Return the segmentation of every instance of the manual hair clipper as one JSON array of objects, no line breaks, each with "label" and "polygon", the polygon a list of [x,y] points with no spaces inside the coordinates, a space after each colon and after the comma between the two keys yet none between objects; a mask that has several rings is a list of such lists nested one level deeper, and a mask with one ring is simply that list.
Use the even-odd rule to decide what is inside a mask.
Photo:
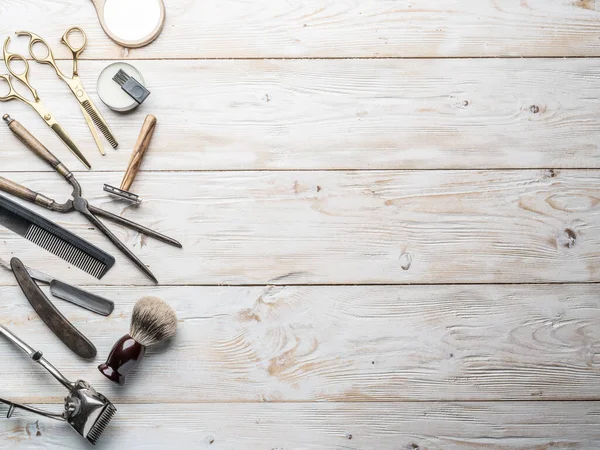
[{"label": "manual hair clipper", "polygon": [[11,402],[0,398],[0,402],[9,406],[7,418],[11,417],[15,409],[19,408],[34,413],[57,420],[65,421],[80,435],[95,445],[116,411],[115,407],[108,399],[98,392],[85,381],[81,380],[72,382],[67,379],[51,364],[44,358],[42,352],[36,351],[5,328],[0,325],[0,334],[2,334],[29,355],[32,360],[38,363],[60,382],[69,392],[65,399],[64,412],[58,414],[49,412],[32,407]]}]

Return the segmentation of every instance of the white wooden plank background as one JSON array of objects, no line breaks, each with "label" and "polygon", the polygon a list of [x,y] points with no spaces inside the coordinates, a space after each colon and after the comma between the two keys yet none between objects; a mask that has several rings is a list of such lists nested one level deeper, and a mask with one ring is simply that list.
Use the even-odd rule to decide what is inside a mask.
[{"label": "white wooden plank background", "polygon": [[325,448],[354,449],[388,448],[405,450],[448,449],[575,449],[596,450],[600,443],[597,430],[597,422],[600,409],[600,402],[556,402],[394,403],[340,403],[200,404],[122,405],[118,413],[121,426],[108,428],[103,440],[95,447],[83,444],[75,434],[64,433],[61,424],[46,421],[18,420],[0,422],[0,435],[7,449],[44,449],[52,446],[63,449],[95,448],[105,450],[117,448],[140,450],[149,448],[198,449],[221,449],[236,450],[241,448],[280,449],[321,449]]},{"label": "white wooden plank background", "polygon": [[[151,155],[144,164],[144,170],[357,169],[592,168],[599,167],[600,69],[595,59],[451,60],[355,60],[135,61],[153,91],[138,113],[124,116],[110,111],[100,101],[96,102],[121,142],[121,148],[101,158],[73,96],[49,66],[31,65],[32,79],[42,98],[98,170],[123,171],[143,120],[143,112],[150,112],[160,118]],[[26,125],[75,170],[83,169],[31,108],[20,102],[9,102],[2,108]],[[6,133],[2,170],[44,170],[44,163],[26,155],[22,147],[13,136]],[[82,62],[80,72],[88,89],[94,90],[98,73],[107,65],[106,61]],[[14,39],[14,49],[25,47],[27,39]]]},{"label": "white wooden plank background", "polygon": [[[600,207],[600,179],[598,171],[413,171],[293,172],[153,172],[144,174],[135,185],[147,199],[139,209],[107,197],[101,183],[112,180],[117,184],[119,173],[91,173],[79,175],[92,202],[157,229],[182,241],[183,251],[121,229],[118,233],[165,284],[344,284],[449,283],[600,282]],[[0,231],[0,247],[4,254],[20,252],[35,267],[51,270],[57,262],[46,253],[4,227]],[[9,175],[16,181],[57,198],[66,198],[70,187],[57,175],[22,172]],[[46,214],[114,254],[112,244],[79,215]],[[109,272],[104,281],[111,284],[149,284],[133,265],[117,254],[120,269]],[[70,279],[86,283],[96,280],[77,269],[68,272]],[[2,283],[16,283],[10,273],[0,273]]]},{"label": "white wooden plank background", "polygon": [[50,35],[61,36],[67,28],[76,24],[87,29],[91,40],[90,49],[84,56],[90,58],[210,58],[371,57],[558,56],[597,56],[600,48],[597,31],[600,21],[599,7],[594,0],[399,0],[305,0],[271,1],[226,0],[216,3],[194,0],[167,0],[167,21],[161,38],[150,47],[126,51],[106,39],[98,25],[94,9],[90,1],[57,0],[49,1],[3,0],[0,6],[0,34],[7,35],[18,29],[42,30]]},{"label": "white wooden plank background", "polygon": [[[96,343],[100,355],[106,355],[115,341],[128,331],[129,312],[138,298],[149,293],[167,300],[178,311],[179,335],[168,345],[152,349],[126,389],[107,385],[96,370],[97,361],[85,362],[68,352],[62,343],[45,328],[17,287],[1,287],[0,298],[13,299],[0,307],[3,322],[20,335],[25,336],[70,377],[85,376],[92,384],[103,386],[105,394],[119,403],[223,402],[360,401],[557,400],[600,399],[600,321],[599,286],[595,284],[568,285],[380,286],[163,287],[151,289],[144,287],[96,287],[92,290],[114,299],[118,307],[108,320],[61,302],[56,304]],[[3,382],[20,387],[13,395],[19,400],[36,403],[59,402],[64,389],[31,362],[2,342],[4,364],[15,369],[3,374]],[[22,384],[23,372],[29,372],[32,384]]]},{"label": "white wooden plank background", "polygon": [[[600,447],[600,240],[599,63],[600,8],[594,0],[324,1],[222,1],[167,0],[167,25],[159,40],[144,49],[123,50],[104,37],[90,1],[0,1],[0,39],[28,28],[53,42],[58,57],[68,56],[57,40],[70,25],[84,26],[90,41],[79,69],[86,86],[121,141],[120,149],[100,158],[71,93],[49,68],[32,63],[31,76],[43,99],[95,165],[87,174],[27,106],[13,101],[0,106],[32,130],[75,171],[92,202],[181,239],[185,249],[177,250],[116,227],[117,234],[156,274],[162,285],[154,288],[100,234],[77,216],[42,213],[116,255],[118,265],[100,282],[2,228],[0,232],[0,256],[20,255],[26,263],[116,300],[114,315],[104,319],[57,300],[57,305],[98,346],[99,356],[93,363],[79,360],[44,326],[23,297],[10,274],[0,270],[0,321],[38,348],[70,378],[83,377],[116,402],[119,410],[98,448],[331,449],[596,449]],[[110,384],[94,369],[118,337],[127,332],[130,312],[137,298],[155,294],[173,305],[179,317],[179,335],[169,343],[155,347],[124,389]],[[6,342],[0,342],[0,396],[56,409],[65,391]],[[143,73],[153,94],[142,107],[128,116],[110,112],[95,96],[95,77],[113,59],[131,59]],[[0,449],[85,448],[86,444],[61,424],[17,412],[11,420],[0,419]],[[21,146],[4,125],[0,125],[0,174],[65,200],[69,186]],[[154,113],[160,121],[150,152],[134,188],[146,201],[137,209],[103,195],[102,183],[118,184],[146,113]],[[13,38],[11,49],[24,49],[25,40]]]}]

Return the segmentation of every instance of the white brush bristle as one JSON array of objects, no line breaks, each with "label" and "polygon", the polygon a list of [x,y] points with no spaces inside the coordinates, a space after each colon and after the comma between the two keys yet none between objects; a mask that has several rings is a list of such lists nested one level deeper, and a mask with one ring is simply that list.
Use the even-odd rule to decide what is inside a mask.
[{"label": "white brush bristle", "polygon": [[173,309],[161,299],[154,297],[144,297],[137,302],[133,311],[130,332],[130,334],[136,341],[145,346],[150,346],[175,335],[177,326],[177,318]]}]

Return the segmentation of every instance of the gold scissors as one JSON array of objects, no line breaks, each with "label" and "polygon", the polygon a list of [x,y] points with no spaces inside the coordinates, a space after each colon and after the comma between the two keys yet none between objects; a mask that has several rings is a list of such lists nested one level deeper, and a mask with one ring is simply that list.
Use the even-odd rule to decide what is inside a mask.
[{"label": "gold scissors", "polygon": [[[2,79],[8,84],[8,93],[5,95],[0,95],[0,101],[19,100],[31,106],[54,132],[64,143],[75,156],[89,169],[92,167],[69,136],[41,101],[36,89],[29,83],[29,66],[28,62],[22,55],[8,52],[8,45],[11,39],[8,36],[4,44],[3,53],[4,61],[10,74],[0,74],[0,79]],[[27,87],[33,97],[32,101],[20,94],[14,89],[13,82],[14,78],[18,80]],[[24,70],[20,72],[11,67],[11,63],[16,60],[21,61],[24,65]]]},{"label": "gold scissors", "polygon": [[[59,68],[55,60],[50,46],[39,36],[33,33],[25,31],[18,31],[15,35],[22,36],[29,36],[30,40],[29,45],[29,51],[31,56],[36,62],[52,66],[59,78],[63,80],[69,87],[79,102],[81,110],[97,146],[101,154],[105,155],[104,149],[94,125],[95,124],[113,148],[117,148],[118,143],[104,119],[85,90],[78,74],[78,58],[86,46],[87,42],[87,37],[84,31],[78,27],[72,27],[65,32],[61,39],[61,43],[67,46],[72,53],[73,59],[73,72],[71,77],[66,76]],[[77,31],[82,37],[82,43],[78,46],[73,45],[69,40],[70,34]],[[37,56],[34,52],[34,45],[41,44],[46,48],[46,55],[43,57]]]}]

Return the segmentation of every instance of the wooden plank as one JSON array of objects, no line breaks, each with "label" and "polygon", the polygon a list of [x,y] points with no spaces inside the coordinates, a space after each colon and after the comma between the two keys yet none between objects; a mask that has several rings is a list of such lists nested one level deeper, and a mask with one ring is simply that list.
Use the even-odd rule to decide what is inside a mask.
[{"label": "wooden plank", "polygon": [[[133,187],[146,199],[137,209],[102,192],[102,183],[119,179],[117,173],[86,173],[79,176],[91,203],[149,226],[180,240],[185,248],[177,249],[113,225],[118,236],[152,269],[163,284],[349,284],[600,282],[600,177],[598,171],[565,170],[561,171],[457,171],[253,172],[141,173]],[[86,285],[96,279],[56,258],[3,227],[0,231],[0,253],[21,255],[28,264]],[[111,285],[148,283],[144,276],[80,215],[53,213],[31,206],[117,256],[117,267],[102,280]],[[69,193],[68,185],[56,174],[10,173],[11,179],[63,201]],[[14,277],[2,271],[0,284],[15,284]]]},{"label": "wooden plank", "polygon": [[89,58],[258,58],[285,57],[455,57],[508,56],[599,56],[600,42],[597,38],[600,22],[598,7],[593,0],[526,0],[519,2],[508,0],[480,1],[422,0],[417,3],[407,0],[374,0],[358,2],[347,0],[297,0],[293,2],[267,1],[254,2],[226,0],[213,5],[186,0],[166,0],[167,20],[162,35],[149,47],[127,51],[114,44],[101,31],[91,1],[57,0],[50,2],[25,2],[21,0],[2,0],[0,35],[8,35],[19,29],[33,30],[55,44],[67,28],[77,24],[87,30],[91,45],[83,56]]},{"label": "wooden plank", "polygon": [[[75,357],[40,321],[16,286],[0,288],[0,322],[37,349],[70,378],[83,377],[117,403],[176,402],[400,401],[517,400],[600,400],[600,307],[598,300],[600,285],[551,285],[311,287],[132,287],[92,288],[116,302],[116,311],[107,319],[59,301],[57,305],[98,347],[97,361],[85,362]],[[171,304],[179,316],[179,334],[168,344],[149,349],[145,360],[128,381],[126,390],[110,384],[96,369],[116,341],[128,331],[130,314],[136,300],[145,295],[156,295]],[[11,371],[2,371],[2,394],[23,402],[42,403],[60,401],[65,391],[46,373],[2,338],[0,342],[0,358]]]},{"label": "wooden plank", "polygon": [[[189,449],[330,449],[433,450],[484,449],[597,449],[600,443],[597,431],[600,421],[600,406],[597,402],[453,403],[434,403],[255,404],[159,405],[122,405],[102,436],[97,448],[158,449],[172,448]],[[63,423],[42,419],[26,418],[0,421],[0,436],[4,441],[4,448],[21,450],[45,448],[80,449],[84,442]]]},{"label": "wooden plank", "polygon": [[[159,125],[142,170],[355,169],[595,168],[600,167],[600,131],[597,124],[600,120],[599,60],[420,60],[204,61],[136,61],[153,93],[140,109],[131,115],[118,115],[96,101],[121,143],[120,149],[100,157],[73,95],[49,67],[32,64],[32,80],[44,101],[91,161],[95,170],[124,170],[146,113],[157,115]],[[2,110],[17,118],[76,171],[83,169],[31,108],[20,102],[3,103]],[[2,171],[48,170],[42,162],[30,155],[2,123]],[[80,72],[94,99],[97,74],[107,65],[105,61],[82,62]]]}]

